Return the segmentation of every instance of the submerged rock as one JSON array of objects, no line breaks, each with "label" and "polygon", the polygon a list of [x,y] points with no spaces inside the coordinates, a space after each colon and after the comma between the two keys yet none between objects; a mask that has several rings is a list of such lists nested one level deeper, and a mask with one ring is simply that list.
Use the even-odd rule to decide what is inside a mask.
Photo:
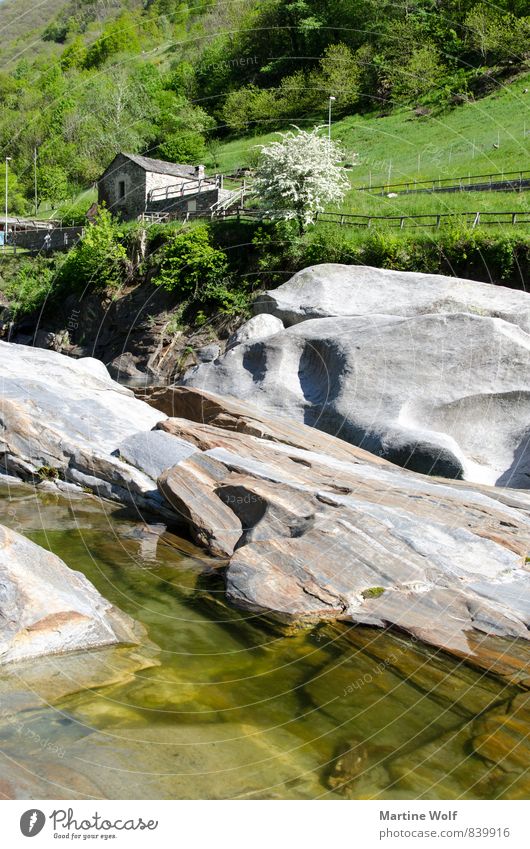
[{"label": "submerged rock", "polygon": [[136,364],[136,360],[130,352],[124,352],[109,363],[107,367],[111,377],[120,383],[132,386],[145,386],[149,384],[151,376],[139,369]]},{"label": "submerged rock", "polygon": [[270,311],[290,326],[264,338],[242,341],[213,363],[205,363],[187,372],[183,384],[254,403],[269,413],[284,415],[324,431],[414,471],[493,485],[530,487],[529,411],[530,407],[530,295],[499,287],[451,278],[336,265],[324,265],[304,270],[259,301],[257,309]]},{"label": "submerged rock", "polygon": [[120,644],[137,644],[145,632],[133,620],[106,601],[83,575],[68,568],[59,558],[12,530],[0,526],[0,664],[48,655]]}]

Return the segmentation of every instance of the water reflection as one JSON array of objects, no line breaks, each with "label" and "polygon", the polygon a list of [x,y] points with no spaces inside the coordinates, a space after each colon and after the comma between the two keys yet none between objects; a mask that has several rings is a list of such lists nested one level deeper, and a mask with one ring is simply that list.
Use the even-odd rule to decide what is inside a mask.
[{"label": "water reflection", "polygon": [[62,557],[68,565],[85,573],[102,594],[146,626],[150,641],[134,650],[115,649],[54,658],[4,670],[0,677],[1,795],[25,798],[463,798],[519,797],[528,793],[526,738],[530,707],[526,693],[403,638],[375,630],[328,625],[287,638],[266,628],[255,616],[232,609],[224,602],[223,583],[214,563],[187,542],[127,517],[123,511],[92,499],[68,500],[19,488],[4,493],[0,503],[0,522],[14,527]]}]

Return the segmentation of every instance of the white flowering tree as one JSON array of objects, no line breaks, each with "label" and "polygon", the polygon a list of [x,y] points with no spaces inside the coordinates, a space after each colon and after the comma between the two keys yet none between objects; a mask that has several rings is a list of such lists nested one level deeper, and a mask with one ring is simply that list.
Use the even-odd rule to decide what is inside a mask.
[{"label": "white flowering tree", "polygon": [[297,220],[302,234],[308,225],[314,223],[317,213],[323,211],[329,203],[341,201],[349,187],[349,180],[338,165],[343,153],[339,145],[322,135],[317,128],[309,132],[295,128],[296,132],[279,133],[281,140],[262,147],[253,183],[254,192],[273,214]]}]

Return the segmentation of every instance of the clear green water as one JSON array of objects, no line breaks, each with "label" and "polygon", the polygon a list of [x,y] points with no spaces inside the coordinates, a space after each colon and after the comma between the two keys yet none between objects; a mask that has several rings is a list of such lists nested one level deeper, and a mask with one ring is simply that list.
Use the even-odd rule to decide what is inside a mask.
[{"label": "clear green water", "polygon": [[[69,502],[52,495],[35,497],[30,490],[17,489],[0,497],[0,522],[17,529],[60,556],[70,567],[82,571],[107,598],[144,624],[156,650],[147,644],[135,654],[158,663],[123,677],[125,650],[85,653],[32,664],[29,678],[24,670],[1,674],[3,707],[0,711],[0,794],[28,798],[461,798],[518,797],[529,790],[524,770],[529,761],[523,731],[510,727],[518,754],[496,765],[488,748],[485,756],[476,742],[484,737],[484,716],[496,751],[505,746],[506,716],[512,716],[516,690],[402,638],[382,632],[326,626],[288,637],[269,630],[256,617],[233,610],[224,601],[222,580],[201,552],[174,536],[161,536],[156,546],[137,518],[88,498]],[[101,687],[102,679],[116,681]]]}]

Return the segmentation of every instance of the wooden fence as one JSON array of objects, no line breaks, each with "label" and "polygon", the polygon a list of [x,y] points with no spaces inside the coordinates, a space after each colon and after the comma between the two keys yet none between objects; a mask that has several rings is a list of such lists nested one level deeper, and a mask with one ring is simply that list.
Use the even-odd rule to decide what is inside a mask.
[{"label": "wooden fence", "polygon": [[530,170],[520,170],[511,172],[499,172],[492,174],[472,175],[449,178],[436,178],[422,181],[412,180],[405,182],[363,186],[354,186],[354,190],[381,195],[385,195],[390,193],[401,194],[444,192],[481,191],[519,191],[530,187]]},{"label": "wooden fence", "polygon": [[[402,230],[406,229],[425,228],[437,229],[457,222],[473,228],[484,225],[517,226],[530,224],[530,210],[528,211],[502,212],[469,212],[413,215],[389,216],[361,215],[337,212],[328,212],[318,213],[316,217],[316,223],[326,223],[359,228],[376,229],[381,224]],[[249,208],[239,208],[233,210],[229,210],[221,217],[226,218],[236,218],[240,220],[270,220],[281,217],[281,212],[267,211]],[[205,217],[204,213],[187,217]]]}]

